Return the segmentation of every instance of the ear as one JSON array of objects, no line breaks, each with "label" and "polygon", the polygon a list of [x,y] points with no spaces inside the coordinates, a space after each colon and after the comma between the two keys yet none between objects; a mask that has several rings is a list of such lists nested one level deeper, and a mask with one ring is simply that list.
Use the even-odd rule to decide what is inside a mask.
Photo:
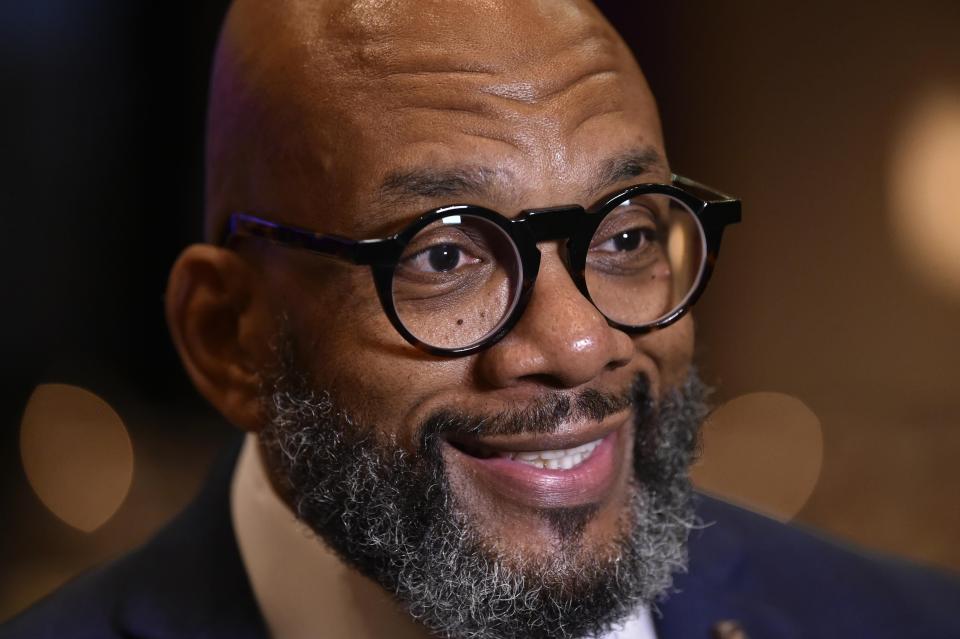
[{"label": "ear", "polygon": [[233,424],[246,431],[260,431],[264,418],[260,401],[261,373],[274,357],[269,345],[276,328],[264,295],[260,294],[260,280],[247,262],[236,252],[206,244],[196,244],[185,249],[172,267],[165,296],[166,319],[174,342],[186,371],[201,394]]}]

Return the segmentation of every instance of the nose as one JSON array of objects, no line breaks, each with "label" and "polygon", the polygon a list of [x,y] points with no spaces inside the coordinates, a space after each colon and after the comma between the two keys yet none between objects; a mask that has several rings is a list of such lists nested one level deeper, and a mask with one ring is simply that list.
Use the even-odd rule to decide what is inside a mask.
[{"label": "nose", "polygon": [[479,374],[485,382],[496,388],[507,388],[529,381],[557,388],[575,388],[592,380],[605,371],[621,367],[629,362],[634,350],[633,342],[627,334],[610,326],[604,317],[578,289],[555,251],[545,252],[533,293],[521,319],[509,334],[496,344],[479,354],[478,366]]}]

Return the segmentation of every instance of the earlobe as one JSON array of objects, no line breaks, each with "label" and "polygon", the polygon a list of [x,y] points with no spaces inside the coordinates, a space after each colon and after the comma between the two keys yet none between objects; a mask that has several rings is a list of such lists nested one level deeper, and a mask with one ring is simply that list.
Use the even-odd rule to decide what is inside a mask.
[{"label": "earlobe", "polygon": [[270,356],[268,345],[270,315],[261,296],[257,296],[258,284],[255,275],[243,258],[235,252],[210,245],[198,244],[184,249],[171,270],[165,298],[167,324],[184,367],[197,389],[229,421],[243,430],[256,431],[261,427],[263,417],[260,402],[261,374]]}]

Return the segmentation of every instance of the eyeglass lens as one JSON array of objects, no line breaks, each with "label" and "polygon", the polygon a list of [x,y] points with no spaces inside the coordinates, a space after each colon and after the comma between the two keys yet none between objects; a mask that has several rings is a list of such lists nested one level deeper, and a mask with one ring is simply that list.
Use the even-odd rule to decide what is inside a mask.
[{"label": "eyeglass lens", "polygon": [[522,279],[522,264],[516,247],[505,231],[489,220],[471,215],[452,215],[440,219],[419,231],[409,242],[394,271],[392,291],[395,309],[402,323],[413,336],[432,347],[452,349],[473,345],[497,330],[508,317],[518,301]]},{"label": "eyeglass lens", "polygon": [[684,304],[696,287],[703,269],[706,251],[704,236],[699,222],[691,210],[679,200],[663,194],[647,194],[622,202],[599,225],[589,245],[584,276],[589,294],[595,305],[609,319],[625,326],[641,326],[654,323],[668,316]]},{"label": "eyeglass lens", "polygon": [[[395,309],[404,327],[420,341],[437,348],[452,349],[470,347],[500,329],[518,303],[523,276],[522,263],[516,246],[504,230],[485,218],[466,214],[447,216],[425,227],[411,239],[395,269],[392,290]],[[610,320],[626,326],[640,326],[656,322],[682,306],[698,284],[706,255],[703,231],[695,215],[685,204],[667,195],[647,194],[622,202],[602,220],[588,246],[584,275],[591,301]]]}]

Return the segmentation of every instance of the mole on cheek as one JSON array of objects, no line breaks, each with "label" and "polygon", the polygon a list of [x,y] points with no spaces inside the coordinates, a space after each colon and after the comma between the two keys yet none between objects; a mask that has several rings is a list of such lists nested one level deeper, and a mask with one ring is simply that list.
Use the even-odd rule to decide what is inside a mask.
[{"label": "mole on cheek", "polygon": [[462,319],[458,319],[456,322],[456,323],[458,326],[463,324],[464,322],[464,320]]}]

